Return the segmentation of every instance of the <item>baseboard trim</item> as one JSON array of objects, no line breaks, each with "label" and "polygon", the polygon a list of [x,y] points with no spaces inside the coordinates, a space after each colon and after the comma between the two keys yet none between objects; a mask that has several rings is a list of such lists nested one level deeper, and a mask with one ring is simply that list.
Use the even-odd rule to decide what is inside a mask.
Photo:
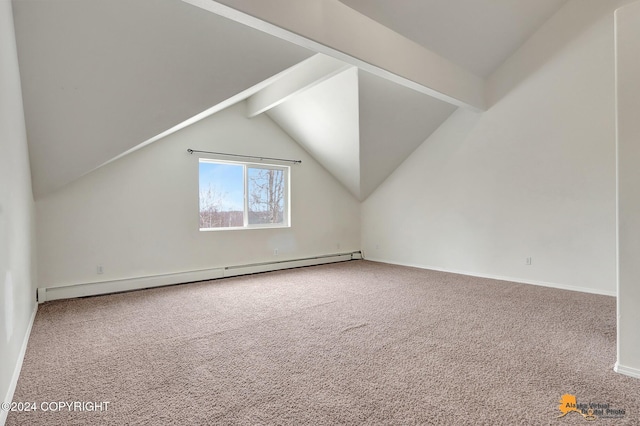
[{"label": "baseboard trim", "polygon": [[323,264],[340,262],[353,260],[353,253],[341,254],[327,255],[309,258],[282,261],[278,262],[271,262],[248,265],[233,266],[224,268],[223,277],[229,277],[281,270],[309,266],[314,266]]},{"label": "baseboard trim", "polygon": [[616,362],[614,369],[615,372],[631,377],[640,379],[640,369],[639,369],[623,366]]},{"label": "baseboard trim", "polygon": [[[37,312],[38,306],[36,305],[33,310],[22,344],[16,363],[9,388],[2,402],[11,403],[15,392],[25,356],[28,343]],[[0,426],[4,426],[8,416],[8,411],[4,410],[0,410]]]},{"label": "baseboard trim", "polygon": [[43,303],[49,301],[99,295],[143,289],[189,282],[201,281],[222,278],[224,277],[224,268],[217,268],[211,269],[178,273],[139,277],[90,283],[83,283],[56,287],[38,288],[38,303]]},{"label": "baseboard trim", "polygon": [[322,255],[311,257],[285,260],[281,261],[229,266],[209,269],[140,277],[116,280],[76,284],[64,286],[37,288],[38,304],[47,301],[99,295],[113,293],[185,283],[218,279],[228,277],[281,270],[307,266],[311,266],[361,259],[361,252],[353,252]]},{"label": "baseboard trim", "polygon": [[533,280],[504,276],[478,273],[453,269],[449,269],[425,265],[420,265],[390,261],[381,259],[367,257],[366,260],[377,262],[417,268],[458,274],[463,275],[511,282],[534,285],[572,291],[616,297],[617,296],[616,291],[609,291],[569,285]]}]

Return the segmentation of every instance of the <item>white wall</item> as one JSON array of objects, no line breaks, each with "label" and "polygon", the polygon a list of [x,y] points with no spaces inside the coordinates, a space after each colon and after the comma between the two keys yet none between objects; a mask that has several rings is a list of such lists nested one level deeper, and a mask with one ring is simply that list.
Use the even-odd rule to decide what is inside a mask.
[{"label": "white wall", "polygon": [[617,51],[618,143],[619,261],[618,304],[618,359],[615,370],[640,377],[640,292],[640,261],[640,181],[640,91],[640,55],[640,1],[616,11]]},{"label": "white wall", "polygon": [[[197,123],[91,173],[53,194],[37,201],[39,287],[52,287],[182,272],[232,265],[296,258],[358,250],[360,246],[359,204],[344,187],[319,165],[264,114],[252,119],[245,118],[246,105],[241,103]],[[264,229],[200,232],[198,228],[198,156],[185,153],[188,148],[251,155],[298,159],[304,160],[301,165],[291,167],[291,183],[292,227],[285,229]],[[96,265],[103,265],[104,274],[97,276]],[[273,254],[275,247],[280,251],[277,259]]]},{"label": "white wall", "polygon": [[[35,306],[35,288],[32,271],[32,251],[34,210],[24,117],[17,55],[14,32],[11,2],[7,0],[0,0],[0,396],[4,402],[10,400],[13,394],[12,381],[16,366],[21,363],[22,350]],[[7,412],[0,412],[0,425],[4,420]]]},{"label": "white wall", "polygon": [[[362,205],[363,254],[369,259],[573,288],[614,295],[616,288],[615,187],[614,28],[613,10],[625,1],[573,0],[567,4],[532,36],[488,81],[488,97],[493,104],[484,114],[459,109],[430,137]],[[524,265],[527,257],[532,257],[532,266]]]}]

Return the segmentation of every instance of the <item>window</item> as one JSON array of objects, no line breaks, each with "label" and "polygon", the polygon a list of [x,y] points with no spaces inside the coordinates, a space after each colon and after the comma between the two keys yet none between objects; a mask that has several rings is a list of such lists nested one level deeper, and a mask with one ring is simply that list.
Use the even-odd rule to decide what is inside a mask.
[{"label": "window", "polygon": [[289,181],[290,167],[282,166],[199,159],[199,192],[200,230],[210,230],[240,228],[288,227],[290,223],[289,212]]}]

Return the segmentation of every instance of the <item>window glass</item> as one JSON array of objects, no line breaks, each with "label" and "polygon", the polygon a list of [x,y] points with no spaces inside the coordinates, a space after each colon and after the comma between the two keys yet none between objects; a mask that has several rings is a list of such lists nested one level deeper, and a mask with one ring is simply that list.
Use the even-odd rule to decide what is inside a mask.
[{"label": "window glass", "polygon": [[273,227],[289,226],[289,167],[283,166],[230,162],[205,159],[200,159],[199,166],[199,229],[204,230],[210,230],[230,228]]},{"label": "window glass", "polygon": [[284,224],[285,197],[285,174],[283,170],[267,168],[257,168],[249,167],[248,172],[248,221],[250,225],[255,224]]}]

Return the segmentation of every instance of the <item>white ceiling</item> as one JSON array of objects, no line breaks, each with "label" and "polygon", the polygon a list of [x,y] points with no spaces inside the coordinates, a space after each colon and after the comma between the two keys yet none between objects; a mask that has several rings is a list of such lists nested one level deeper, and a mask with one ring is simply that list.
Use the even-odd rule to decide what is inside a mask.
[{"label": "white ceiling", "polygon": [[[211,107],[241,100],[246,90],[313,56],[315,52],[178,0],[13,0],[13,6],[35,198],[40,198]],[[365,71],[352,69],[306,89],[271,110],[268,114],[313,155],[359,199],[365,198],[425,139],[455,110],[454,106]],[[336,0],[315,0],[340,5],[340,10],[354,13],[353,8],[478,75],[485,76],[496,68],[566,0],[341,0],[348,8]],[[324,125],[315,131],[310,123],[318,123],[325,116]],[[322,131],[330,142],[318,142]],[[304,119],[311,109],[314,120]],[[359,20],[371,21],[358,14]]]},{"label": "white ceiling", "polygon": [[[435,130],[446,120],[457,107],[356,68],[352,67],[291,96],[266,112],[269,116],[333,175],[359,200],[364,200]],[[280,80],[287,80],[291,75],[285,73]]]},{"label": "white ceiling", "polygon": [[360,165],[362,199],[366,198],[424,141],[456,110],[455,106],[361,70],[358,74],[359,80]]},{"label": "white ceiling", "polygon": [[554,13],[568,1],[566,0],[340,0],[341,2],[406,37],[452,61],[481,77],[486,77],[501,64]]},{"label": "white ceiling", "polygon": [[177,0],[14,0],[14,15],[35,198],[46,195],[150,138],[311,56],[312,52]]},{"label": "white ceiling", "polygon": [[355,197],[360,198],[359,124],[358,119],[358,70],[354,67],[338,74],[290,98],[268,111],[268,115],[348,189]]}]

